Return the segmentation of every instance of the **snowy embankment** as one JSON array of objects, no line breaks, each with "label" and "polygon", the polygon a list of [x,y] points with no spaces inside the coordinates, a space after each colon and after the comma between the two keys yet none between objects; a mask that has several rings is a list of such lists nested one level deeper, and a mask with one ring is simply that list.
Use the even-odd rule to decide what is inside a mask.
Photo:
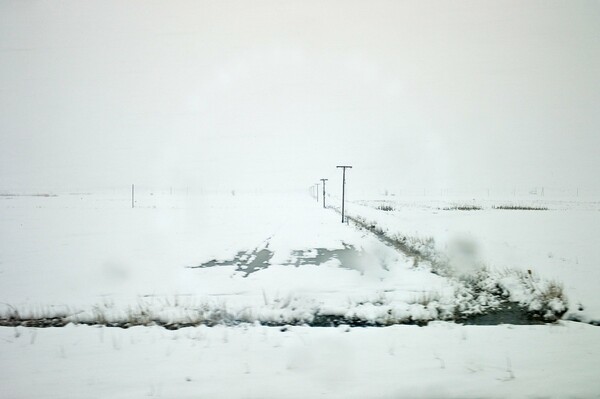
[{"label": "snowy embankment", "polygon": [[388,197],[374,200],[356,200],[348,206],[351,219],[396,243],[406,247],[441,275],[452,276],[469,284],[479,281],[484,283],[483,292],[498,290],[512,301],[519,302],[533,313],[548,316],[565,314],[565,318],[598,324],[600,320],[600,303],[595,282],[600,280],[600,269],[596,267],[600,254],[596,241],[600,233],[600,207],[596,201],[540,200],[472,200],[396,199]]}]

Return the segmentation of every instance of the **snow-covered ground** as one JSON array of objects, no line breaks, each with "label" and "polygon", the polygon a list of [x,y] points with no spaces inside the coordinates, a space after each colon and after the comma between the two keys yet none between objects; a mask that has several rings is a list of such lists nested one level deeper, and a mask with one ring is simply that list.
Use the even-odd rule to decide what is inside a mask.
[{"label": "snow-covered ground", "polygon": [[171,331],[156,327],[135,327],[127,329],[81,326],[42,329],[24,328],[0,328],[0,380],[3,398],[138,398],[145,397],[178,398],[505,398],[597,398],[600,387],[597,374],[600,364],[600,328],[585,324],[569,322],[544,326],[464,326],[437,321],[426,327],[398,326],[379,328],[335,328],[291,327],[284,331],[279,328],[256,326],[220,327],[195,327]]},{"label": "snow-covered ground", "polygon": [[[97,319],[119,320],[143,313],[155,316],[165,322],[186,322],[212,316],[213,309],[235,320],[278,322],[309,318],[318,309],[335,314],[357,313],[367,319],[385,316],[393,303],[396,317],[432,318],[419,302],[432,291],[452,301],[453,288],[447,280],[423,270],[414,269],[409,259],[379,241],[371,234],[340,223],[337,214],[321,207],[304,195],[274,195],[138,196],[136,208],[131,210],[126,199],[93,196],[19,197],[4,199],[2,232],[3,248],[1,263],[0,308],[5,316],[17,313],[21,318],[50,316],[57,314],[70,316],[70,320],[87,321]],[[268,251],[265,268],[250,274],[238,265],[194,268],[213,260],[226,262],[241,252],[250,260],[263,250]],[[345,251],[351,260],[341,265],[338,254]]]},{"label": "snow-covered ground", "polygon": [[[339,214],[322,206],[305,194],[214,194],[152,193],[145,191],[138,193],[134,210],[126,193],[0,197],[0,311],[5,319],[18,314],[21,319],[58,316],[77,322],[132,320],[133,324],[215,322],[217,327],[197,326],[171,331],[155,325],[125,329],[71,324],[60,328],[0,327],[0,383],[3,397],[257,397],[597,397],[600,387],[595,375],[600,363],[600,327],[567,321],[535,326],[467,326],[437,321],[423,327],[401,325],[363,328],[342,326],[331,328],[283,325],[313,318],[317,314],[332,314],[385,324],[386,320],[420,321],[434,319],[455,304],[457,281],[414,264],[414,260],[378,240],[373,233],[340,222]],[[387,230],[410,236],[434,238],[437,251],[446,252],[457,235],[476,241],[480,257],[492,268],[532,268],[538,276],[564,283],[572,312],[597,320],[599,302],[590,289],[599,280],[595,266],[599,254],[591,243],[598,235],[598,209],[592,204],[545,211],[443,211],[425,201],[399,206],[387,213],[357,199],[348,207],[351,213],[375,221]],[[270,328],[257,322],[280,325]]]}]

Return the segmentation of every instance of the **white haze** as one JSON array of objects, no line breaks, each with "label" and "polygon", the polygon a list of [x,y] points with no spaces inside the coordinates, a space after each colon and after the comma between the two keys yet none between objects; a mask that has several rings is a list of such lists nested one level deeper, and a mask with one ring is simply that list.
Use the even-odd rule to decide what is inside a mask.
[{"label": "white haze", "polygon": [[303,188],[323,177],[340,180],[336,164],[351,164],[352,187],[377,190],[387,187],[525,187],[530,186],[598,188],[600,133],[600,2],[594,1],[326,1],[0,1],[0,190],[66,190],[123,187],[132,183],[160,186],[255,189]]}]

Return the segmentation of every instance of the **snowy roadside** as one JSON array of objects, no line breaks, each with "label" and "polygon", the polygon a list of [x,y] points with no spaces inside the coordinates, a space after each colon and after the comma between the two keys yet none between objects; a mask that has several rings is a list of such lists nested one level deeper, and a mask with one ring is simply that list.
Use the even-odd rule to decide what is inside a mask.
[{"label": "snowy roadside", "polygon": [[564,322],[542,326],[464,326],[436,321],[427,327],[397,326],[378,328],[339,328],[241,326],[237,327],[196,327],[170,331],[157,327],[136,327],[128,329],[68,325],[63,328],[0,328],[0,383],[4,398],[128,398],[145,396],[167,398],[315,398],[505,398],[510,397],[595,398],[600,390],[597,371],[600,367],[600,329],[581,323]]}]

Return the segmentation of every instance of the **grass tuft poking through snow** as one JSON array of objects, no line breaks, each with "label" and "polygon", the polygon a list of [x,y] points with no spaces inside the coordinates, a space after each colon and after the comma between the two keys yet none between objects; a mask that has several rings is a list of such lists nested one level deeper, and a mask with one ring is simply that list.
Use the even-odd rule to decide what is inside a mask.
[{"label": "grass tuft poking through snow", "polygon": [[495,205],[491,207],[493,208],[491,209],[505,210],[535,210],[537,211],[542,210],[548,210],[548,208],[547,207],[537,206],[514,205]]}]

